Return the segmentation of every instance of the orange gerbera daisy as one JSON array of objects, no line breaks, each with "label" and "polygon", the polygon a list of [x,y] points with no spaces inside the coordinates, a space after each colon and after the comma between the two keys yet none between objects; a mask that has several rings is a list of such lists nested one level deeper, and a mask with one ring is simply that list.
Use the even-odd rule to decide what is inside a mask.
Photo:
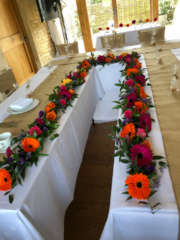
[{"label": "orange gerbera daisy", "polygon": [[135,135],[135,127],[133,123],[128,123],[130,124],[125,125],[122,130],[121,132],[121,136],[122,138],[126,138],[128,141],[132,140],[132,139]]},{"label": "orange gerbera daisy", "polygon": [[126,24],[126,27],[129,27],[130,25],[131,24]]},{"label": "orange gerbera daisy", "polygon": [[81,65],[83,68],[87,68],[91,65],[90,64],[87,60],[83,60],[81,64]]},{"label": "orange gerbera daisy", "polygon": [[142,99],[143,98],[147,99],[147,94],[145,93],[140,93],[140,98]]},{"label": "orange gerbera daisy", "polygon": [[81,72],[80,75],[82,78],[85,78],[87,74],[85,73],[87,72]]},{"label": "orange gerbera daisy", "polygon": [[135,64],[137,65],[136,66],[139,68],[143,67],[141,66],[143,65],[139,62]]},{"label": "orange gerbera daisy", "polygon": [[106,63],[109,63],[111,60],[111,58],[107,58],[105,59]]},{"label": "orange gerbera daisy", "polygon": [[140,174],[136,173],[137,174],[128,176],[125,182],[129,187],[127,190],[130,196],[139,200],[146,200],[149,196],[151,192],[150,188],[149,180],[145,174],[144,176],[141,172]]},{"label": "orange gerbera daisy", "polygon": [[0,169],[0,191],[6,191],[11,189],[11,184],[12,182],[11,177],[9,173],[10,172],[4,169]]},{"label": "orange gerbera daisy", "polygon": [[73,89],[69,89],[69,91],[73,96],[75,93]]},{"label": "orange gerbera daisy", "polygon": [[110,58],[114,57],[112,53],[108,53],[108,56],[112,57]]},{"label": "orange gerbera daisy", "polygon": [[135,89],[136,93],[142,94],[140,93],[145,93],[144,90],[144,89],[140,84],[136,83],[134,87],[135,87]]},{"label": "orange gerbera daisy", "polygon": [[151,150],[151,145],[148,140],[146,140],[141,144],[144,145],[147,147],[148,147],[149,150]]},{"label": "orange gerbera daisy", "polygon": [[32,138],[26,138],[21,142],[22,144],[22,146],[25,152],[33,152],[40,146],[40,142],[36,139]]},{"label": "orange gerbera daisy", "polygon": [[132,73],[136,74],[140,72],[139,71],[137,68],[129,68],[126,72],[127,76],[130,76],[131,72]]},{"label": "orange gerbera daisy", "polygon": [[140,114],[145,113],[148,109],[145,103],[141,102],[142,101],[139,101],[135,102],[135,111],[139,113]]},{"label": "orange gerbera daisy", "polygon": [[50,121],[54,121],[55,120],[57,116],[55,112],[53,111],[50,112],[46,114],[46,118]]},{"label": "orange gerbera daisy", "polygon": [[147,22],[149,22],[149,19],[144,20]]},{"label": "orange gerbera daisy", "polygon": [[50,103],[46,106],[45,111],[47,113],[52,110],[52,109],[56,107],[56,105],[52,102]]},{"label": "orange gerbera daisy", "polygon": [[135,62],[138,63],[139,62],[137,58],[134,57]]}]

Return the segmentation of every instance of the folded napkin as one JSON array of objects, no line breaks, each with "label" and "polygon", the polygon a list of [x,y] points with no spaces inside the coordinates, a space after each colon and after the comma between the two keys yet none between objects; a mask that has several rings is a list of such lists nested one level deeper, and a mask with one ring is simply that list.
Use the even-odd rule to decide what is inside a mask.
[{"label": "folded napkin", "polygon": [[14,110],[20,110],[25,108],[29,106],[33,101],[32,99],[24,98],[20,98],[14,102],[10,105],[10,108]]}]

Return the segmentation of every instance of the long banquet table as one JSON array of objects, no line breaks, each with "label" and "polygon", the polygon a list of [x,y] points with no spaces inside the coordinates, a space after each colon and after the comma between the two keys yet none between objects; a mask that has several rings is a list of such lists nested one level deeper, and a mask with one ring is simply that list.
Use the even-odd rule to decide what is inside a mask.
[{"label": "long banquet table", "polygon": [[[115,29],[115,30],[117,33],[118,34],[124,33],[125,35],[125,46],[131,46],[140,44],[138,37],[138,31],[143,30],[154,29],[159,28],[162,26],[159,24],[155,25],[154,23],[152,26],[147,26],[147,24],[143,24],[141,29],[139,24],[136,28],[135,30],[133,26],[130,26],[128,29],[126,26],[126,30],[121,31],[121,28]],[[101,39],[101,37],[106,36],[112,35],[112,31],[110,29],[108,34],[106,31],[101,31],[101,35],[97,36],[96,39],[96,51],[103,50]]]},{"label": "long banquet table", "polygon": [[[119,157],[115,157],[114,162],[112,183],[110,207],[108,218],[101,237],[101,240],[109,240],[107,239],[116,240],[126,240],[130,239],[137,240],[144,240],[144,236],[146,240],[156,239],[159,240],[177,240],[179,231],[179,221],[178,210],[170,176],[167,168],[162,175],[161,184],[156,194],[149,199],[152,206],[159,202],[162,204],[156,208],[162,208],[156,213],[151,215],[148,205],[138,204],[139,200],[133,199],[130,201],[126,201],[127,195],[120,194],[125,191],[124,182],[128,175],[126,172],[126,165],[119,162]],[[156,155],[165,156],[163,140],[156,110],[153,108],[149,110],[152,118],[156,121],[152,123],[152,128],[149,137],[153,153]],[[154,102],[152,91],[150,85],[143,88],[147,94],[152,98],[152,104],[156,106]],[[139,61],[142,63],[142,68],[146,68],[146,63],[142,54]],[[118,119],[122,119],[123,115],[120,108]],[[145,78],[148,78],[148,71],[144,71]]]},{"label": "long banquet table", "polygon": [[[13,191],[15,198],[13,204],[9,204],[7,196],[3,196],[3,192],[0,192],[0,235],[1,239],[56,239],[63,239],[64,227],[64,218],[65,212],[68,206],[73,199],[74,190],[76,179],[81,162],[93,114],[95,110],[97,101],[104,96],[103,80],[99,78],[98,71],[94,68],[87,77],[86,83],[77,89],[79,96],[73,103],[73,108],[69,107],[59,120],[60,126],[56,131],[60,136],[52,142],[47,140],[44,146],[44,152],[49,154],[49,157],[39,158],[38,165],[28,169],[23,186],[17,185]],[[178,148],[180,130],[177,123],[180,122],[179,103],[179,95],[169,95],[170,82],[172,75],[171,65],[175,63],[180,66],[175,56],[168,49],[180,47],[180,43],[161,44],[162,52],[162,63],[158,66],[155,61],[156,55],[156,48],[152,47],[138,48],[137,51],[144,54],[149,75],[152,86],[152,89],[164,144],[167,161],[171,167],[170,172],[177,203],[178,207],[180,204],[179,171],[180,167],[177,159],[180,155],[180,148]],[[27,129],[26,125],[34,120],[38,116],[38,112],[48,103],[46,94],[50,94],[53,87],[59,84],[64,75],[75,68],[78,62],[85,57],[79,56],[67,65],[59,65],[54,71],[56,75],[54,78],[47,77],[42,83],[37,81],[33,95],[40,100],[40,105],[31,111],[31,114],[25,113],[19,116],[22,121],[20,127],[16,129],[8,129],[15,137],[20,131],[20,129]],[[23,88],[19,88],[15,94],[17,98],[21,95],[25,94]],[[4,114],[3,120],[6,116],[6,112],[3,108],[8,106],[10,99],[7,104],[3,103],[0,110]],[[129,226],[119,226],[119,222],[113,222],[113,227],[129,229]],[[3,121],[17,120],[17,116],[11,115]],[[125,50],[119,50],[114,54],[121,54]],[[149,218],[153,223],[152,214]],[[133,51],[125,49],[127,53]],[[175,207],[175,213],[177,216],[177,208]],[[0,129],[1,134],[5,129]],[[112,77],[112,71],[108,72]],[[149,229],[153,231],[150,224]],[[118,165],[117,170],[122,166]],[[114,164],[119,164],[116,160]]]}]

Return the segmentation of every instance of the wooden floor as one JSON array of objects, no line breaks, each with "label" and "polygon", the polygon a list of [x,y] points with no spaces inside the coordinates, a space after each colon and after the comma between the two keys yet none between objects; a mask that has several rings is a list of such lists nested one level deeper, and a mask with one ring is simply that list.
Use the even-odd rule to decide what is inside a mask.
[{"label": "wooden floor", "polygon": [[108,134],[113,133],[109,127],[116,124],[116,122],[112,122],[110,123],[96,124],[95,126],[91,126],[88,139],[85,150],[82,163],[79,172],[76,184],[74,200],[67,209],[65,217],[65,240],[99,240],[104,226],[107,219],[109,208],[111,187],[113,166],[114,142],[108,138]]}]

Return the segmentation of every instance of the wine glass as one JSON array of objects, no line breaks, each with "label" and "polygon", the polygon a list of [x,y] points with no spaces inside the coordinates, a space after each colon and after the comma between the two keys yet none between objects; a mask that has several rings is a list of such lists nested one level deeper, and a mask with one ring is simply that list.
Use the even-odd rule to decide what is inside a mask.
[{"label": "wine glass", "polygon": [[69,45],[67,45],[66,44],[65,49],[67,56],[66,60],[69,60],[70,55],[69,50]]},{"label": "wine glass", "polygon": [[105,38],[105,47],[107,52],[108,52],[112,51],[110,46],[109,43],[109,39],[107,38]]},{"label": "wine glass", "polygon": [[32,98],[32,92],[30,88],[31,82],[31,77],[26,83],[26,98]]}]

